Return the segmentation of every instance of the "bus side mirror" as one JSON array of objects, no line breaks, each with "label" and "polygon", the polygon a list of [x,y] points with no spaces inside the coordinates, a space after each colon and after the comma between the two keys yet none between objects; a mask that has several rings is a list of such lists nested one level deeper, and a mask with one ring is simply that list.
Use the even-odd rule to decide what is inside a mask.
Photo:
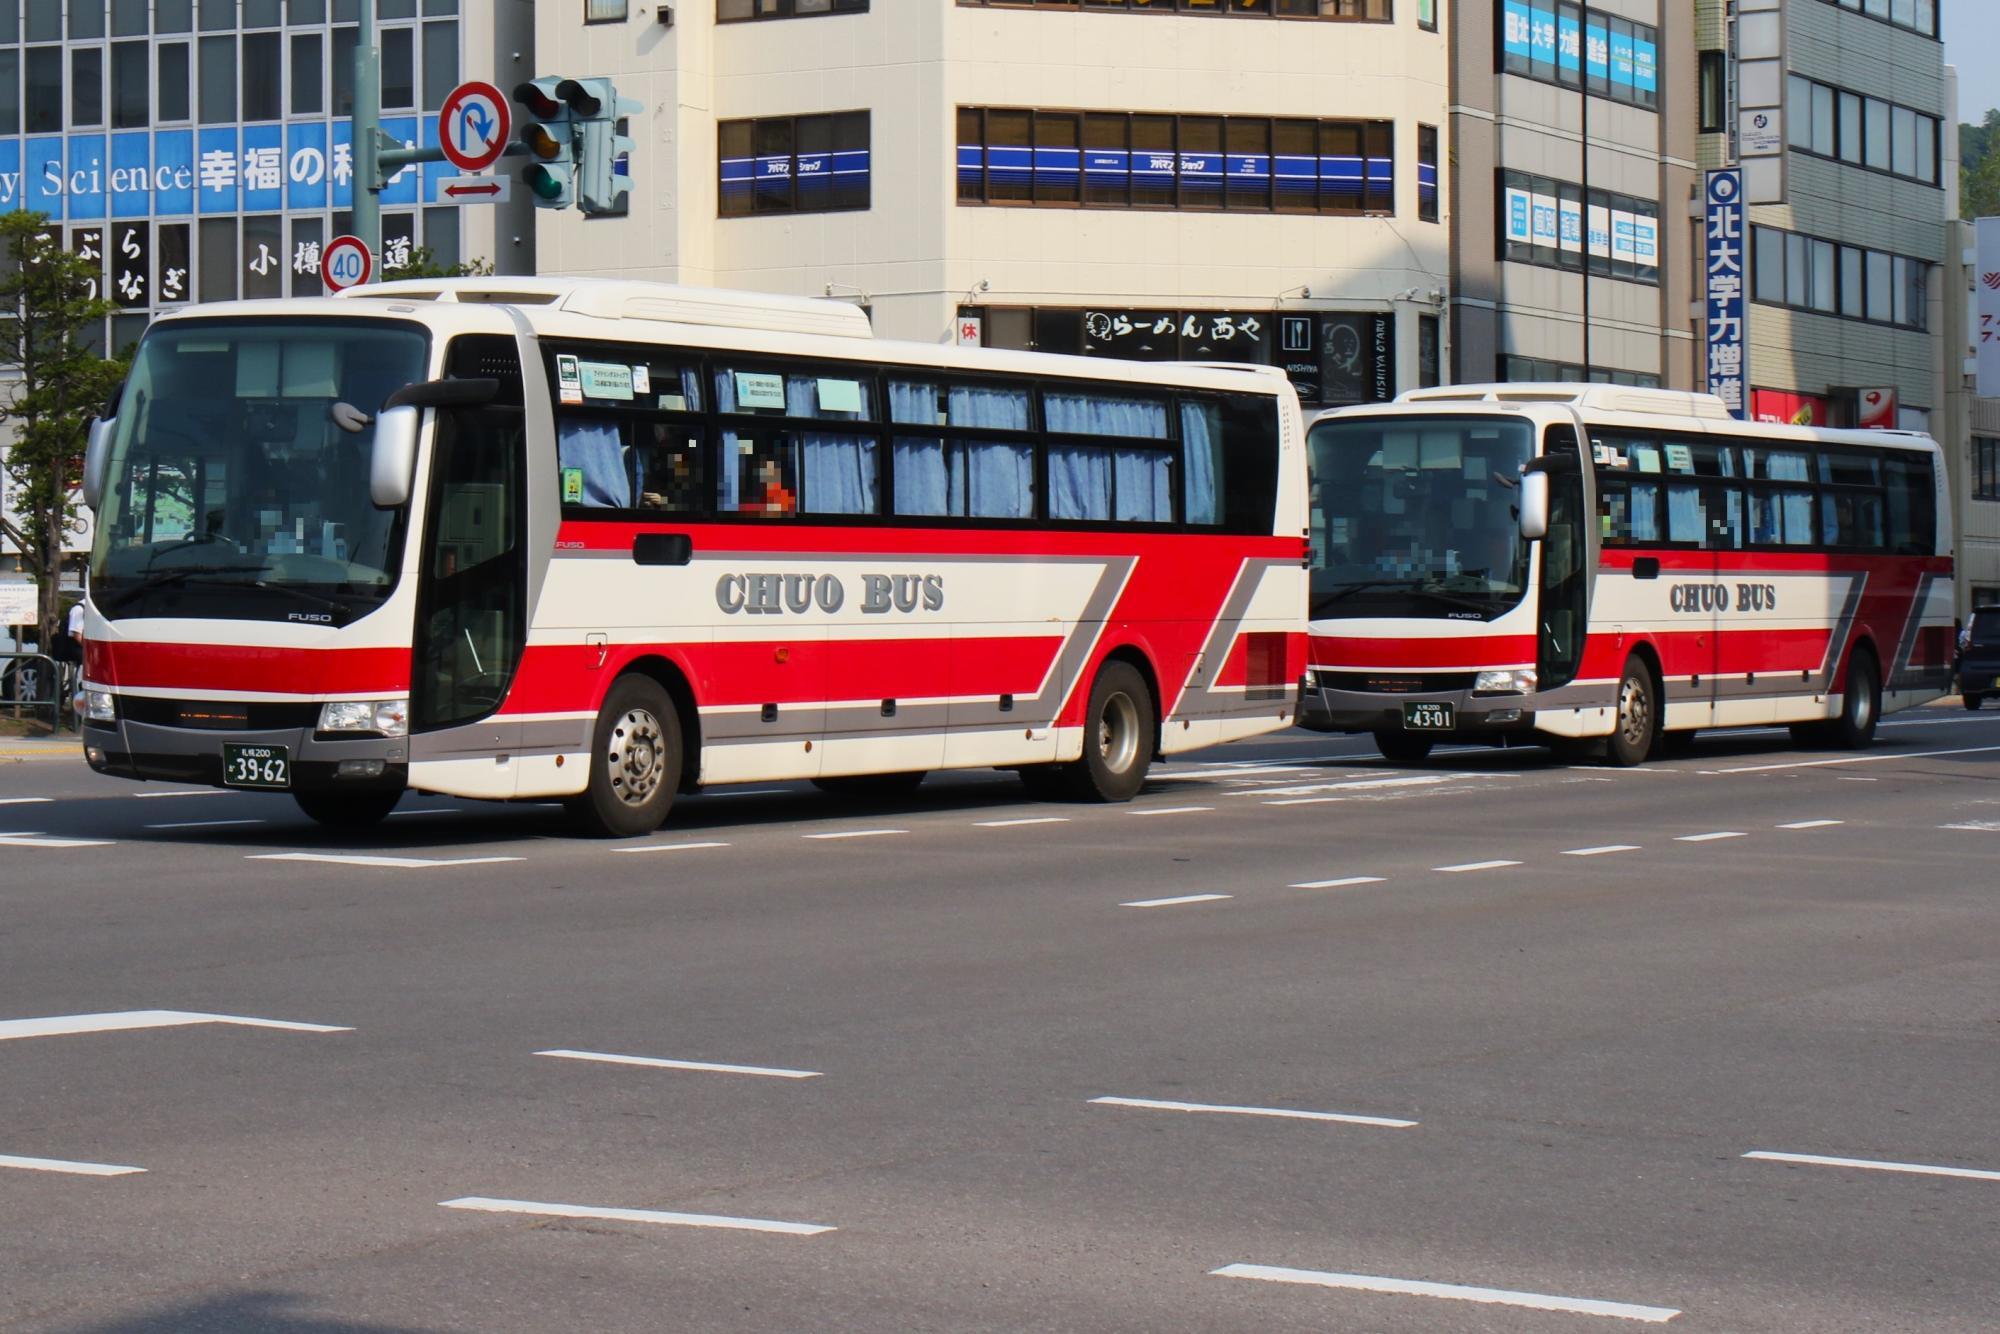
[{"label": "bus side mirror", "polygon": [[1524,540],[1535,541],[1544,538],[1548,530],[1550,502],[1550,489],[1548,473],[1539,470],[1525,473],[1521,478],[1519,492],[1519,533]]},{"label": "bus side mirror", "polygon": [[111,444],[116,425],[114,418],[101,416],[92,420],[88,429],[87,442],[82,480],[82,491],[85,504],[94,511],[98,509],[103,498]]},{"label": "bus side mirror", "polygon": [[377,415],[370,464],[370,497],[376,508],[394,509],[408,502],[412,489],[422,409],[412,406],[387,407]]}]

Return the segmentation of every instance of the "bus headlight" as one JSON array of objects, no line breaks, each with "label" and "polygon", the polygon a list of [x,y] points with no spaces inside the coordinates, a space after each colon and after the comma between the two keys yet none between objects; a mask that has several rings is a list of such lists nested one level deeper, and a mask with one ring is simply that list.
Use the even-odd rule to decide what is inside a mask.
[{"label": "bus headlight", "polygon": [[1481,671],[1475,677],[1473,694],[1478,695],[1505,694],[1528,694],[1535,690],[1537,683],[1537,673],[1532,669]]},{"label": "bus headlight", "polygon": [[84,692],[84,712],[87,719],[93,722],[112,723],[116,722],[116,712],[115,699],[111,692],[97,689],[89,689]]},{"label": "bus headlight", "polygon": [[323,705],[318,730],[322,732],[341,732],[399,737],[407,734],[408,702],[406,698],[368,701],[335,701]]}]

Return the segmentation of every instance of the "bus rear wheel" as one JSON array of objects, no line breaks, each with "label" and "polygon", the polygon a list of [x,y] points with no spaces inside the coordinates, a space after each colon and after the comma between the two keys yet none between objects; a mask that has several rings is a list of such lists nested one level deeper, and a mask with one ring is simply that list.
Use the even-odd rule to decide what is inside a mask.
[{"label": "bus rear wheel", "polygon": [[1373,732],[1373,738],[1383,757],[1396,764],[1413,765],[1421,762],[1428,757],[1435,743],[1434,738],[1423,734],[1383,729]]},{"label": "bus rear wheel", "polygon": [[1659,716],[1657,694],[1651,672],[1643,662],[1634,657],[1627,663],[1618,688],[1614,730],[1607,742],[1605,756],[1607,763],[1617,767],[1631,767],[1642,763],[1653,751],[1659,731]]},{"label": "bus rear wheel", "polygon": [[1105,663],[1093,684],[1086,709],[1083,753],[1079,759],[1061,769],[1066,794],[1076,800],[1112,803],[1129,801],[1142,787],[1152,759],[1155,721],[1153,695],[1142,675],[1129,663],[1116,660]]},{"label": "bus rear wheel", "polygon": [[671,699],[660,685],[645,676],[627,676],[614,683],[595,723],[589,779],[585,791],[564,804],[578,831],[597,837],[632,837],[652,832],[662,824],[679,787],[682,760],[679,718]]},{"label": "bus rear wheel", "polygon": [[302,812],[317,823],[332,829],[355,830],[369,828],[381,822],[393,809],[403,794],[402,789],[373,789],[356,791],[316,790],[294,790],[293,797]]},{"label": "bus rear wheel", "polygon": [[1983,702],[1983,696],[1975,693],[1968,693],[1963,695],[1962,700],[1964,707],[1967,711],[1979,711]]},{"label": "bus rear wheel", "polygon": [[1839,749],[1861,749],[1872,743],[1880,710],[1880,684],[1879,673],[1872,655],[1865,647],[1856,650],[1850,657],[1840,714],[1826,725],[1824,736],[1826,743]]}]

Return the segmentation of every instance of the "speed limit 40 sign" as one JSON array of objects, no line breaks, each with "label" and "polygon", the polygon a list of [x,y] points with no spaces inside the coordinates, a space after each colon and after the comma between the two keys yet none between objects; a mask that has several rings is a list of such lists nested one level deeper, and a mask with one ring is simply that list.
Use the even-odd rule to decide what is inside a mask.
[{"label": "speed limit 40 sign", "polygon": [[372,276],[373,259],[367,247],[359,238],[352,235],[342,235],[328,242],[322,252],[320,272],[324,287],[331,293],[337,293],[354,286],[366,284]]}]

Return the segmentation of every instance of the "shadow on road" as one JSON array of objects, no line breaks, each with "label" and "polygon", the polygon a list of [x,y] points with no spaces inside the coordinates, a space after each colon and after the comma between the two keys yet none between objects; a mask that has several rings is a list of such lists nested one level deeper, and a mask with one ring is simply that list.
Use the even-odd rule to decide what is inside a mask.
[{"label": "shadow on road", "polygon": [[158,1334],[213,1331],[234,1334],[432,1334],[431,1328],[309,1314],[293,1310],[308,1299],[297,1294],[268,1291],[251,1291],[210,1297],[106,1321],[65,1327],[65,1334]]}]

